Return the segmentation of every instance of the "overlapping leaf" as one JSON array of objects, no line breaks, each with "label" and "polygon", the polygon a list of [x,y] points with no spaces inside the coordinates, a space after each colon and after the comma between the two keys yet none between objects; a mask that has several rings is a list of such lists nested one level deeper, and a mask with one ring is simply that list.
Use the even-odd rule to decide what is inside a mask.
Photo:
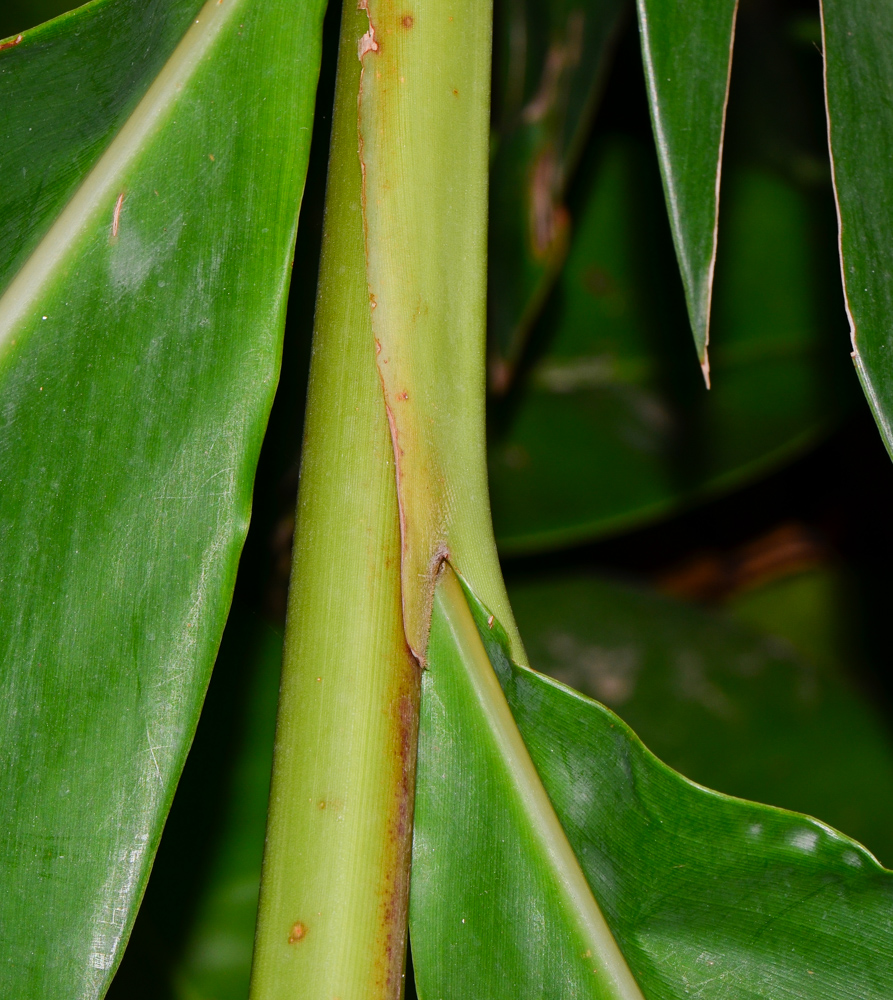
[{"label": "overlapping leaf", "polygon": [[761,606],[773,608],[773,622],[798,622],[812,633],[831,663],[816,662],[798,653],[770,624],[761,632],[668,598],[586,575],[549,575],[510,583],[510,596],[533,667],[614,709],[660,759],[695,781],[726,793],[814,815],[863,842],[885,862],[893,856],[893,748],[879,718],[841,677],[842,666],[826,628],[840,602],[836,589],[829,592],[824,576],[814,572],[746,594],[748,618],[759,622]]},{"label": "overlapping leaf", "polygon": [[576,948],[564,929],[579,915],[555,904],[548,887],[555,884],[561,836],[567,838],[642,994],[670,998],[747,996],[773,998],[883,998],[893,989],[893,875],[854,841],[805,816],[730,798],[689,783],[650,754],[620,719],[595,702],[508,660],[497,622],[470,599],[478,631],[539,776],[563,827],[563,834],[549,843],[537,834],[537,822],[513,806],[518,778],[493,721],[499,695],[467,697],[471,668],[448,618],[432,623],[431,666],[424,679],[411,916],[416,974],[420,997],[461,997],[481,989],[489,996],[635,996],[631,987],[611,988],[600,951]]},{"label": "overlapping leaf", "polygon": [[[803,660],[773,639],[662,597],[591,578],[549,577],[535,581],[510,581],[510,594],[534,665],[618,708],[662,755],[692,777],[714,782],[722,791],[758,796],[777,805],[812,809],[882,852],[889,841],[890,752],[869,709],[836,680]],[[246,994],[266,808],[264,798],[273,754],[273,713],[277,691],[280,644],[272,630],[241,615],[229,624],[205,711],[132,942],[111,994],[118,1000],[173,994],[183,1000],[236,1000]],[[775,588],[772,604],[791,608]],[[214,830],[200,818],[214,817]]]},{"label": "overlapping leaf", "polygon": [[224,623],[249,513],[253,473],[276,380],[291,255],[309,144],[323,5],[189,0],[101,0],[23,35],[0,52],[0,173],[0,382],[4,401],[0,423],[0,630],[3,831],[0,855],[0,923],[9,959],[0,969],[0,994],[19,997],[96,997],[106,988],[127,939],[195,724]]}]

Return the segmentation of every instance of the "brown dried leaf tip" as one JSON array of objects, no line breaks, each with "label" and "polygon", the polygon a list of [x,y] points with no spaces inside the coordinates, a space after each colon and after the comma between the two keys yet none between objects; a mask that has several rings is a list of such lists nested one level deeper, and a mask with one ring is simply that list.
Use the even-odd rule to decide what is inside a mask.
[{"label": "brown dried leaf tip", "polygon": [[307,930],[305,926],[302,922],[298,921],[292,925],[288,938],[288,943],[293,944],[301,940],[306,936]]}]

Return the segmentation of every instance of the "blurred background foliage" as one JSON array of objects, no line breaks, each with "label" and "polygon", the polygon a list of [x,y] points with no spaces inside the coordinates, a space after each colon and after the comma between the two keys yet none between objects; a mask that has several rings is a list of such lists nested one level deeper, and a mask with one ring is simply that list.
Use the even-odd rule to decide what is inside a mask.
[{"label": "blurred background foliage", "polygon": [[[893,864],[893,689],[883,623],[891,600],[893,472],[850,363],[825,134],[818,9],[803,0],[742,0],[728,112],[711,348],[713,389],[705,390],[693,348],[653,148],[633,10],[618,0],[496,0],[491,218],[489,454],[494,521],[513,604],[533,665],[613,707],[666,763],[707,786],[815,815],[865,843],[885,864]],[[258,472],[254,513],[231,618],[196,737],[133,937],[110,996],[222,1000],[246,996],[272,748],[278,675],[321,223],[339,10],[329,11],[313,149],[295,260],[282,378]],[[67,0],[7,0],[0,11],[0,36],[13,35],[72,6]]]}]

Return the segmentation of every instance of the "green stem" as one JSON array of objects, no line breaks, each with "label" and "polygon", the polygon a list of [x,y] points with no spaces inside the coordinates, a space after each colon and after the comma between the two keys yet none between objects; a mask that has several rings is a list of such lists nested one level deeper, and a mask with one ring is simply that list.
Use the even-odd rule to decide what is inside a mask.
[{"label": "green stem", "polygon": [[360,71],[356,42],[367,26],[348,1],[343,17],[321,268],[272,786],[251,994],[252,1000],[333,1000],[394,1000],[402,993],[420,672],[404,640],[400,583],[400,537],[392,446],[375,360],[365,273],[356,113]]},{"label": "green stem", "polygon": [[420,679],[417,661],[424,662],[435,580],[447,556],[508,627],[516,659],[524,660],[499,569],[489,512],[484,427],[487,186],[491,8],[486,0],[361,0],[359,13],[349,0],[343,14],[325,228],[270,814],[252,984],[252,1000],[277,1000],[300,995],[303,1000],[393,1000],[400,995],[405,946]]},{"label": "green stem", "polygon": [[404,624],[409,645],[424,663],[434,586],[440,564],[447,557],[506,626],[516,660],[525,661],[503,584],[490,519],[485,438],[486,267],[491,25],[490,0],[363,0],[369,24],[361,49],[363,69],[359,100],[360,153],[363,165],[367,279],[379,371],[397,458],[398,495],[400,500]]}]

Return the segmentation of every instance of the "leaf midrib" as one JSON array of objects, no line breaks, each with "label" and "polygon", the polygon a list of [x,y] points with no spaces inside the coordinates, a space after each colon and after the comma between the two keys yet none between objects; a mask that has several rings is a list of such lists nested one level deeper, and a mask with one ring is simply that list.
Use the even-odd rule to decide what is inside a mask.
[{"label": "leaf midrib", "polygon": [[126,196],[122,183],[128,168],[143,151],[148,141],[166,119],[186,85],[199,67],[223,29],[235,15],[244,0],[207,0],[131,114],[0,297],[0,359],[15,343],[14,334],[36,305],[42,293],[91,224],[101,212],[108,211],[109,238],[113,233],[115,208],[121,195]]},{"label": "leaf midrib", "polygon": [[505,761],[534,838],[538,842],[560,888],[570,919],[574,921],[591,949],[594,961],[607,976],[603,984],[613,1000],[645,1000],[601,911],[522,738],[482,641],[458,577],[446,562],[436,588],[435,600],[443,614],[496,748]]}]

